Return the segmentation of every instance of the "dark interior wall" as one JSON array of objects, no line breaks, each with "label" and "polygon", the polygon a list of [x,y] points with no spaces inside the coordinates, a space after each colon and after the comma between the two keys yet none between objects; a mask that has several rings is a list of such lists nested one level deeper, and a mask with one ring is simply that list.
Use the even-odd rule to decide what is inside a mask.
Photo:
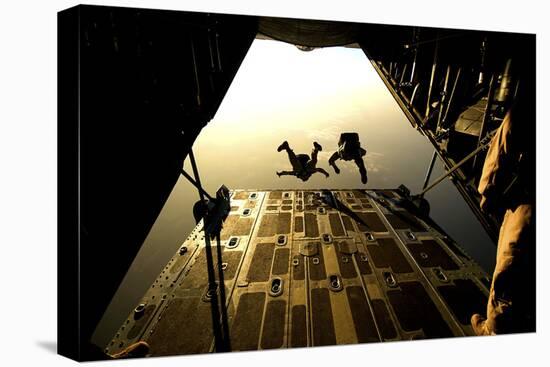
[{"label": "dark interior wall", "polygon": [[[60,271],[59,288],[59,302],[67,305],[65,312],[78,301],[80,313],[74,325],[67,326],[65,315],[60,313],[59,352],[82,360],[93,359],[88,342],[92,333],[175,184],[187,153],[201,129],[214,116],[256,33],[257,21],[255,17],[89,6],[80,6],[59,14],[59,91],[60,95],[59,116],[59,184],[60,190],[59,245],[60,267],[68,266],[72,270]],[[75,334],[82,345],[81,350],[74,353],[67,351],[73,347]],[[73,225],[79,225],[79,233],[69,234]],[[80,283],[74,282],[76,268]],[[65,287],[71,277],[73,288]],[[72,108],[72,113],[62,113],[67,108]],[[63,204],[72,200],[72,206]],[[78,253],[72,250],[78,245]]]},{"label": "dark interior wall", "polygon": [[78,189],[78,59],[78,8],[73,8],[58,14],[58,249],[57,253],[58,257],[57,330],[57,347],[58,353],[74,359],[78,359],[79,351],[79,307],[78,296],[79,281],[77,275],[79,270],[78,254],[79,250],[78,241],[79,224]]},{"label": "dark interior wall", "polygon": [[[534,60],[534,35],[513,33],[454,29],[373,24],[361,25],[358,42],[371,59],[382,65],[390,75],[400,81],[402,71],[406,70],[404,81],[409,80],[413,62],[415,60],[415,73],[411,86],[395,86],[399,90],[410,89],[419,82],[419,87],[417,91],[414,106],[420,113],[421,117],[425,116],[432,66],[436,64],[434,83],[432,87],[430,102],[436,101],[442,92],[447,66],[451,67],[450,82],[451,87],[457,70],[461,68],[461,81],[457,91],[463,105],[473,102],[464,95],[459,94],[465,90],[471,92],[476,86],[480,71],[485,74],[484,84],[486,88],[492,73],[501,73],[509,59],[513,59],[513,72],[516,74],[532,68],[526,64]],[[455,120],[460,111],[454,111]],[[407,69],[402,68],[407,63]],[[411,91],[407,90],[409,96]]]},{"label": "dark interior wall", "polygon": [[[413,125],[423,131],[435,148],[448,169],[477,148],[482,137],[489,131],[495,130],[516,98],[516,93],[526,94],[531,106],[523,110],[535,111],[535,35],[485,31],[368,24],[362,26],[358,42],[376,68],[392,94]],[[456,171],[453,182],[496,245],[502,218],[498,215],[490,215],[480,211],[477,187],[485,154],[481,153],[476,157]],[[508,61],[512,64],[507,77],[510,93],[502,93],[502,100],[491,99],[486,121],[478,130],[481,137],[461,130],[455,131],[455,124],[462,113],[471,108],[483,98],[489,100],[491,79],[494,89],[500,88]],[[535,118],[524,118],[525,123],[534,124]],[[534,128],[529,141],[534,141]],[[411,80],[412,64],[415,72]]]}]

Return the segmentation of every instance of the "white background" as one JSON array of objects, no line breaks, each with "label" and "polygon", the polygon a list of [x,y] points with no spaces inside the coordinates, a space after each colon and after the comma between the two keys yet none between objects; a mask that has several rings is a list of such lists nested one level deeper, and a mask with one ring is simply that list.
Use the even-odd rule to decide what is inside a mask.
[{"label": "white background", "polygon": [[[57,185],[56,148],[57,73],[56,12],[77,4],[72,1],[3,1],[0,7],[0,296],[0,366],[67,365],[75,363],[56,354],[56,198]],[[323,365],[435,365],[439,366],[549,364],[549,330],[546,301],[548,293],[547,247],[548,205],[546,162],[548,152],[545,137],[549,136],[547,109],[542,102],[548,100],[548,75],[541,66],[548,64],[549,12],[543,1],[485,1],[457,0],[453,2],[392,0],[380,1],[300,1],[274,0],[267,3],[256,1],[217,0],[187,1],[148,0],[144,1],[92,1],[87,4],[96,4],[278,16],[336,20],[537,33],[537,182],[538,192],[537,285],[538,333],[530,335],[424,341],[287,350],[279,352],[256,352],[201,356],[160,358],[119,362],[100,362],[105,364],[170,366],[215,364],[234,365],[290,365],[319,363]]]}]

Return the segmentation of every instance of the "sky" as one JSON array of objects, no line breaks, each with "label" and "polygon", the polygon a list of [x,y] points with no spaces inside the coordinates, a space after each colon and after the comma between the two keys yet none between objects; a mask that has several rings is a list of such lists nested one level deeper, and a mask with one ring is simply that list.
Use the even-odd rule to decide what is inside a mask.
[{"label": "sky", "polygon": [[[339,47],[300,51],[295,46],[275,41],[255,39],[216,115],[201,132],[193,146],[204,189],[213,194],[222,184],[231,189],[254,189],[363,188],[355,163],[338,161],[342,172],[337,176],[327,160],[336,149],[339,136],[341,132],[358,132],[363,149],[368,150],[365,159],[369,180],[365,188],[396,188],[403,183],[414,193],[420,191],[433,151],[432,145],[412,127],[361,49]],[[181,176],[110,305],[94,336],[94,341],[100,345],[106,344],[195,225],[191,210],[198,197],[196,189]],[[426,194],[431,206],[431,217],[449,233],[486,271],[491,272],[494,266],[494,246],[456,189],[448,179]],[[296,153],[310,154],[314,140],[323,146],[318,165],[330,173],[329,179],[317,173],[307,183],[290,176],[277,177],[274,172],[291,169],[286,153],[276,151],[277,147],[286,139]],[[433,180],[442,173],[442,164],[437,162],[432,175]],[[190,163],[186,161],[183,167],[191,173]]]},{"label": "sky", "polygon": [[[404,177],[417,177],[419,167],[412,167],[407,159],[422,160],[422,175],[432,151],[420,134],[411,134],[410,125],[360,49],[340,48],[327,48],[304,52],[291,45],[279,42],[255,40],[221,106],[213,120],[204,128],[193,147],[199,166],[205,165],[203,174],[213,191],[223,183],[236,187],[249,188],[252,183],[258,188],[318,187],[329,185],[333,187],[347,187],[361,184],[350,180],[355,169],[353,163],[342,163],[345,173],[339,176],[332,175],[329,181],[319,174],[303,185],[297,186],[296,178],[289,177],[273,180],[276,171],[290,168],[285,153],[277,154],[276,147],[286,139],[296,153],[311,153],[313,140],[324,146],[319,156],[319,166],[328,170],[327,159],[335,151],[340,132],[356,131],[360,133],[362,144],[368,151],[366,163],[371,174],[370,187],[391,187]],[[409,184],[418,186],[423,183],[410,180]],[[399,149],[391,149],[394,142],[399,142]],[[226,157],[239,164],[227,164]],[[403,124],[402,129],[394,129],[396,124]]]}]

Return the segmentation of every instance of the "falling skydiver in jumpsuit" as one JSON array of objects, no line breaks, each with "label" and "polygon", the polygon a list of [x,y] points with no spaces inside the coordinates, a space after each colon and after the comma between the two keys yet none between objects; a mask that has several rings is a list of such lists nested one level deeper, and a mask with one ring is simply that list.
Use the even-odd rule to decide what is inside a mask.
[{"label": "falling skydiver in jumpsuit", "polygon": [[534,132],[535,126],[534,105],[525,106],[525,97],[523,106],[519,100],[507,114],[492,141],[485,160],[478,190],[482,196],[480,205],[482,210],[487,213],[505,212],[499,235],[495,267],[487,306],[486,315],[474,314],[471,318],[471,324],[476,335],[488,335],[535,331],[535,178],[534,155]]},{"label": "falling skydiver in jumpsuit", "polygon": [[341,133],[338,145],[338,150],[329,158],[329,163],[339,175],[340,171],[335,162],[339,159],[349,161],[353,160],[359,168],[362,183],[366,184],[368,179],[367,176],[367,171],[363,159],[367,152],[360,145],[358,133]]},{"label": "falling skydiver in jumpsuit", "polygon": [[278,153],[285,149],[292,167],[293,171],[284,171],[276,172],[279,177],[285,175],[293,175],[299,178],[303,181],[307,181],[314,173],[323,173],[328,179],[329,174],[325,169],[316,167],[318,161],[317,158],[318,152],[322,150],[322,147],[316,142],[313,143],[314,148],[311,154],[311,158],[306,154],[300,154],[296,155],[290,147],[287,141],[284,141],[277,149]]}]

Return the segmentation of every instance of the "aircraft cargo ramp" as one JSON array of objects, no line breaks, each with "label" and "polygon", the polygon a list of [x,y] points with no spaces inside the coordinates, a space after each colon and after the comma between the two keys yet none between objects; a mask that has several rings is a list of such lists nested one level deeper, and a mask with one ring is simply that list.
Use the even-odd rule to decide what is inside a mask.
[{"label": "aircraft cargo ramp", "polygon": [[[231,351],[331,345],[474,335],[468,321],[474,312],[484,313],[490,281],[486,273],[427,217],[419,217],[407,209],[400,190],[354,190],[268,191],[236,190],[231,193],[231,211],[224,224],[220,237],[230,347]],[[201,353],[215,350],[211,311],[212,295],[209,291],[204,234],[201,221],[165,267],[106,348],[108,353],[115,353],[140,340],[147,341],[152,356]],[[212,251],[216,264],[218,250],[213,240]]]}]

